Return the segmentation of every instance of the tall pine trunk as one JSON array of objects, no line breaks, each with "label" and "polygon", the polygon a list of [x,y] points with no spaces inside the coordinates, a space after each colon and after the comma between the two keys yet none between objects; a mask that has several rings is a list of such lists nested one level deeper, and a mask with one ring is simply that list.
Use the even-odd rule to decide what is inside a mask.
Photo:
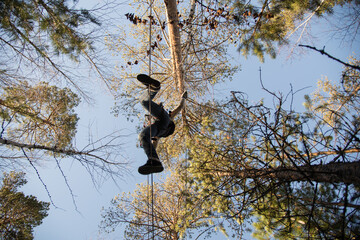
[{"label": "tall pine trunk", "polygon": [[172,56],[173,73],[175,80],[177,89],[180,95],[185,91],[184,81],[184,77],[182,65],[181,44],[180,38],[179,19],[178,17],[177,2],[176,0],[164,0],[166,6],[169,36],[171,54]]},{"label": "tall pine trunk", "polygon": [[225,173],[221,173],[218,175],[222,175],[233,176],[239,178],[247,178],[270,179],[276,179],[282,181],[310,181],[332,183],[336,183],[353,184],[360,187],[360,160],[355,162],[340,162],[330,163],[322,165],[307,165],[295,167],[281,167],[270,169],[248,169],[240,171],[229,172]]}]

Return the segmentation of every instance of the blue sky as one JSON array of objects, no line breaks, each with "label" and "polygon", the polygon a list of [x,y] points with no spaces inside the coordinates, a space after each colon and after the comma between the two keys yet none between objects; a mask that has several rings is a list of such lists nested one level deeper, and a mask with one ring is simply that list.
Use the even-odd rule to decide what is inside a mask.
[{"label": "blue sky", "polygon": [[[86,170],[76,162],[70,159],[62,159],[63,169],[76,201],[77,211],[70,193],[62,175],[56,168],[56,164],[50,161],[38,169],[42,177],[46,182],[47,187],[57,208],[52,205],[48,217],[44,219],[43,224],[35,229],[35,240],[70,240],[75,239],[79,240],[102,239],[122,239],[122,230],[120,229],[113,234],[107,235],[100,235],[98,226],[101,220],[100,215],[102,207],[107,207],[114,196],[123,191],[132,191],[138,183],[146,182],[146,177],[137,174],[137,167],[145,162],[146,158],[142,150],[136,148],[137,134],[136,127],[139,122],[129,123],[124,116],[114,117],[111,113],[113,98],[100,83],[93,86],[93,92],[97,102],[91,105],[82,102],[78,112],[80,118],[78,134],[76,142],[80,145],[88,140],[89,127],[95,139],[115,131],[120,131],[124,135],[123,142],[123,154],[131,160],[128,173],[115,184],[111,179],[103,180],[100,185],[95,186]],[[214,90],[214,96],[230,96],[230,91],[238,90],[247,93],[250,100],[255,102],[266,96],[266,101],[272,101],[261,88],[259,77],[259,67],[261,67],[263,83],[269,90],[287,93],[290,89],[290,83],[295,91],[307,87],[296,95],[294,101],[296,110],[302,111],[303,95],[311,93],[315,89],[317,81],[327,75],[331,80],[338,81],[341,75],[342,66],[330,59],[314,51],[307,51],[302,55],[293,56],[288,58],[286,49],[274,60],[266,58],[265,63],[260,63],[257,58],[250,57],[246,60],[238,53],[234,53],[234,61],[241,65],[241,71],[237,73],[232,82],[227,82],[218,86]],[[330,38],[318,39],[313,42],[301,42],[321,48],[325,46],[329,53],[343,60],[347,59],[349,55],[359,53],[359,43],[355,41],[351,47]],[[42,201],[49,201],[46,191],[34,172],[30,172],[26,175],[29,182],[22,190],[26,193],[34,195]],[[316,27],[315,31],[325,31],[324,24],[320,27]],[[227,239],[220,234],[212,239]],[[117,13],[122,16],[127,12],[125,8],[123,13]]]}]

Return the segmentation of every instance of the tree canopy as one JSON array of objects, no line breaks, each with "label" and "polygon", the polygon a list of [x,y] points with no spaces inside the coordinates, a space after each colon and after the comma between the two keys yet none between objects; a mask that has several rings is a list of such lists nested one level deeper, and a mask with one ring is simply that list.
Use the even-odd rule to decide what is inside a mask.
[{"label": "tree canopy", "polygon": [[[194,122],[185,143],[187,148],[182,164],[173,169],[178,175],[173,174],[168,181],[184,187],[178,190],[167,183],[156,185],[154,207],[154,213],[144,210],[152,206],[146,186],[139,186],[135,193],[118,197],[113,200],[113,207],[106,212],[104,216],[107,229],[111,229],[122,223],[131,229],[131,236],[149,234],[153,232],[149,224],[151,217],[155,218],[155,235],[160,238],[179,239],[192,232],[192,222],[198,232],[217,229],[230,235],[241,236],[246,231],[246,227],[253,221],[253,238],[266,239],[271,236],[277,239],[302,238],[339,238],[349,239],[359,236],[359,162],[357,158],[359,151],[359,106],[358,101],[359,71],[345,66],[341,84],[330,83],[326,78],[320,81],[318,90],[310,96],[305,96],[307,111],[302,113],[296,112],[291,108],[291,94],[286,97],[269,92],[277,103],[275,109],[261,102],[250,105],[242,92],[234,92],[231,98],[221,103],[210,103],[195,107],[199,117],[198,122]],[[176,214],[189,213],[185,216],[176,216],[186,222],[170,219],[168,212],[162,209],[168,204],[179,207]],[[172,235],[160,235],[166,226],[177,229]],[[166,193],[181,201],[175,204]],[[358,66],[358,61],[354,60],[353,64]]]},{"label": "tree canopy", "polygon": [[[1,16],[0,19],[0,44],[4,53],[0,58],[1,68],[1,84],[14,84],[18,81],[24,79],[33,81],[39,78],[46,78],[47,81],[56,79],[63,80],[74,87],[85,97],[85,93],[82,90],[74,74],[59,57],[63,56],[67,56],[74,60],[79,61],[81,56],[85,56],[90,61],[94,62],[90,57],[90,52],[93,47],[91,36],[89,34],[91,29],[90,24],[100,24],[87,9],[76,9],[74,6],[70,7],[69,1],[42,1],[24,0],[16,1],[10,0],[1,2],[0,7]],[[85,29],[88,29],[88,34]]]},{"label": "tree canopy", "polygon": [[[356,1],[262,1],[258,4],[251,1],[195,1],[178,3],[178,16],[170,16],[170,2],[154,2],[154,13],[148,21],[145,17],[150,3],[135,5],[137,13],[128,13],[127,17],[132,27],[129,32],[122,31],[119,37],[108,37],[109,47],[124,57],[124,63],[118,66],[120,77],[114,79],[113,86],[118,95],[118,105],[114,111],[127,110],[134,114],[135,97],[141,89],[133,80],[139,71],[147,72],[151,62],[152,76],[160,80],[163,86],[158,101],[163,101],[171,105],[179,91],[179,76],[183,76],[184,85],[190,92],[190,98],[176,134],[161,143],[161,158],[168,166],[173,176],[182,176],[183,182],[192,194],[187,199],[189,206],[197,208],[187,221],[189,223],[201,216],[207,217],[199,219],[199,228],[204,230],[217,228],[238,237],[243,235],[250,223],[254,223],[254,238],[267,239],[271,236],[279,239],[300,238],[322,239],[335,238],[345,239],[359,236],[359,162],[357,158],[359,151],[359,115],[358,100],[359,92],[358,61],[354,59],[345,68],[339,83],[331,83],[326,80],[321,81],[317,92],[305,98],[306,111],[296,112],[292,105],[293,91],[286,95],[273,93],[267,89],[262,89],[272,97],[275,104],[269,105],[261,101],[251,105],[245,92],[233,91],[228,100],[209,98],[209,89],[218,82],[229,79],[236,70],[227,51],[237,48],[246,55],[253,53],[262,60],[265,54],[275,57],[278,44],[285,44],[296,31],[301,36],[308,23],[314,16],[321,17],[332,13],[337,7],[348,4],[358,6]],[[140,186],[136,193],[115,198],[112,207],[104,216],[107,227],[112,228],[123,222],[131,229],[131,237],[140,236],[153,231],[147,227],[146,220],[155,217],[155,232],[158,239],[164,225],[170,229],[177,226],[174,237],[179,238],[184,230],[171,219],[165,219],[161,212],[160,207],[174,200],[165,194],[178,192],[165,184],[158,187],[165,193],[157,196],[162,205],[156,206],[154,215],[140,210],[151,204],[145,195],[145,188]],[[180,37],[172,42],[174,28],[178,26]],[[147,39],[151,23],[153,40],[149,43]],[[208,211],[204,216],[200,212],[200,208]],[[178,46],[181,52],[177,53],[173,46]],[[192,229],[190,225],[184,224],[185,228]],[[169,202],[163,203],[165,198],[170,198]],[[172,239],[171,235],[166,235],[165,239]],[[130,41],[130,36],[134,37],[135,42]]]},{"label": "tree canopy", "polygon": [[[278,49],[276,44],[285,44],[291,35],[300,30],[303,25],[304,29],[313,16],[323,17],[327,13],[333,12],[335,7],[348,4],[353,5],[358,3],[351,1],[307,1],[305,5],[302,1],[264,1],[260,4],[254,1],[200,1],[180,2],[176,5],[170,7],[162,1],[154,1],[152,5],[152,16],[148,19],[150,1],[139,3],[134,1],[133,5],[135,13],[127,12],[126,17],[129,21],[129,28],[121,28],[116,34],[110,35],[106,39],[109,49],[123,58],[117,67],[118,73],[113,77],[112,86],[116,100],[114,110],[115,114],[124,113],[131,116],[140,116],[136,97],[142,89],[135,79],[136,75],[140,72],[147,73],[151,66],[151,75],[162,83],[162,90],[157,96],[156,101],[163,102],[166,107],[170,109],[176,104],[182,90],[180,85],[185,87],[195,104],[202,104],[212,97],[211,89],[218,83],[232,80],[232,76],[240,69],[240,64],[233,61],[232,52],[237,48],[246,55],[252,52],[262,60],[267,53],[274,57]],[[190,105],[186,110],[187,117],[176,123],[190,129],[192,118],[198,118],[197,113]],[[176,146],[185,146],[176,139],[182,139],[183,133],[178,133],[166,140],[166,146],[173,146],[173,141],[177,142]],[[180,149],[165,154],[166,159],[170,156],[176,157]],[[169,13],[173,8],[177,8],[178,16],[174,16]],[[176,27],[180,37],[171,38]],[[150,41],[150,27],[152,39]],[[272,32],[268,29],[277,29]],[[165,147],[165,152],[170,149]]]},{"label": "tree canopy", "polygon": [[68,149],[71,145],[72,140],[75,135],[78,118],[73,109],[79,104],[79,97],[68,89],[60,89],[47,83],[43,82],[35,86],[31,86],[26,82],[22,82],[16,87],[8,87],[4,88],[3,99],[0,100],[0,105],[3,107],[1,113],[4,124],[6,120],[6,127],[3,126],[2,137],[9,140],[18,141],[24,144],[41,144],[48,147],[53,147],[61,149]]},{"label": "tree canopy", "polygon": [[0,126],[1,169],[33,168],[41,181],[45,185],[46,180],[42,179],[36,168],[49,159],[53,159],[61,174],[65,177],[60,159],[68,157],[74,159],[86,168],[95,182],[95,176],[122,175],[125,163],[123,158],[119,159],[120,133],[113,133],[96,140],[92,139],[81,146],[76,144],[75,138],[77,131],[79,118],[75,111],[81,100],[89,101],[91,97],[82,83],[90,83],[96,81],[93,72],[104,81],[103,66],[99,64],[99,56],[94,42],[98,36],[94,32],[100,25],[100,20],[95,16],[93,11],[77,8],[77,1],[11,0],[0,2],[0,46],[3,53],[0,57]]},{"label": "tree canopy", "polygon": [[29,240],[34,239],[33,234],[33,229],[42,223],[42,221],[48,214],[49,207],[50,203],[39,201],[32,195],[27,196],[23,193],[18,191],[20,187],[27,183],[25,177],[25,173],[15,172],[8,173],[4,173],[0,191],[0,235],[3,240],[12,239],[19,239]]},{"label": "tree canopy", "polygon": [[[300,114],[291,109],[286,109],[286,98],[273,94],[277,104],[275,109],[261,103],[249,106],[244,93],[234,93],[230,103],[237,114],[228,114],[228,118],[221,121],[211,117],[201,124],[203,129],[193,137],[197,145],[189,144],[190,171],[194,177],[194,186],[206,198],[211,194],[230,201],[225,207],[225,216],[233,216],[228,220],[233,221],[237,218],[244,220],[252,216],[256,216],[254,237],[261,239],[267,236],[273,236],[278,239],[299,238],[340,238],[350,239],[359,235],[358,193],[359,189],[359,162],[357,156],[359,152],[359,110],[357,101],[359,81],[358,71],[348,67],[343,71],[343,78],[340,86],[325,80],[319,82],[319,90],[310,97],[306,97],[308,110]],[[237,128],[230,124],[235,120]],[[224,125],[232,126],[229,130]],[[209,202],[210,207],[215,203]]]}]

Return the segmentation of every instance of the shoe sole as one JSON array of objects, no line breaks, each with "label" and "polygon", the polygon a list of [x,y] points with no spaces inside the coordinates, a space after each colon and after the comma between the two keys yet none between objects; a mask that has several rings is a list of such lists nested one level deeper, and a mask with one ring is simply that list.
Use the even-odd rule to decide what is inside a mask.
[{"label": "shoe sole", "polygon": [[159,173],[163,171],[164,170],[163,166],[141,166],[140,168],[139,166],[138,172],[143,175],[148,175],[154,173]]},{"label": "shoe sole", "polygon": [[152,78],[145,74],[139,74],[137,77],[138,80],[142,83],[147,86],[151,86],[149,87],[153,90],[159,90],[160,88],[160,82]]}]

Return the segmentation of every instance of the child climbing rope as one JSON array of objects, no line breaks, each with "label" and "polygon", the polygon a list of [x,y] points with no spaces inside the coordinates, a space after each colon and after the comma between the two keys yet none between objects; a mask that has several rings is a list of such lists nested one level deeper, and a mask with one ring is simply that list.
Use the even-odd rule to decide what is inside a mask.
[{"label": "child climbing rope", "polygon": [[163,106],[152,101],[161,87],[160,82],[144,74],[140,74],[136,77],[140,82],[150,89],[144,93],[140,99],[140,102],[145,109],[155,118],[155,122],[144,128],[140,134],[139,137],[140,142],[148,158],[147,163],[139,167],[138,171],[140,174],[147,175],[153,173],[158,173],[163,171],[163,167],[160,161],[156,151],[156,147],[158,142],[160,138],[164,138],[174,133],[175,127],[173,120],[177,114],[181,111],[185,104],[185,100],[187,97],[187,93],[186,91],[183,93],[181,101],[178,107],[168,113],[164,110]]}]

